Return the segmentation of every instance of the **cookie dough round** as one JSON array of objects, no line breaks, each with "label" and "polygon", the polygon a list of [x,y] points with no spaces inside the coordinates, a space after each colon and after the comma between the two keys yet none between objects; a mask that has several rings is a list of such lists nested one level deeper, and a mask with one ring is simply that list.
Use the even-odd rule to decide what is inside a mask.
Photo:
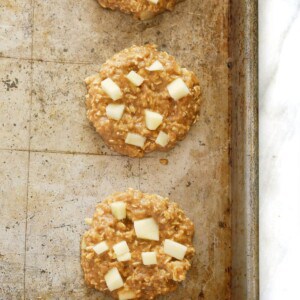
[{"label": "cookie dough round", "polygon": [[121,11],[129,14],[133,14],[137,18],[143,20],[150,19],[159,14],[167,10],[172,11],[177,3],[184,0],[98,0],[99,4],[103,7],[115,10],[117,9]]},{"label": "cookie dough round", "polygon": [[161,151],[167,151],[174,147],[178,141],[184,139],[192,124],[197,121],[200,105],[201,93],[198,79],[194,73],[180,67],[173,57],[166,53],[158,51],[155,45],[146,45],[144,46],[133,46],[118,53],[102,65],[99,73],[86,79],[88,93],[86,97],[87,116],[108,146],[115,151],[131,157],[141,157],[145,154],[156,150]]},{"label": "cookie dough round", "polygon": [[[87,219],[86,222],[90,225],[90,229],[84,233],[81,244],[81,263],[86,283],[90,286],[112,296],[115,299],[153,299],[157,296],[166,294],[175,290],[180,282],[184,280],[187,272],[191,266],[191,260],[195,252],[192,242],[194,231],[194,225],[177,204],[157,195],[143,193],[137,190],[130,189],[125,192],[121,192],[113,194],[97,205],[95,213],[92,219]],[[121,258],[125,256],[129,256],[124,262]],[[173,248],[177,249],[173,254]]]}]

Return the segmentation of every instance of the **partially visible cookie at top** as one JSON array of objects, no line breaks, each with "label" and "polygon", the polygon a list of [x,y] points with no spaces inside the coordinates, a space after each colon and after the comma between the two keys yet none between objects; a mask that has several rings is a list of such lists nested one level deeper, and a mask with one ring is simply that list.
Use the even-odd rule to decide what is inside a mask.
[{"label": "partially visible cookie at top", "polygon": [[125,13],[132,14],[138,19],[145,20],[150,19],[159,14],[167,10],[170,11],[174,9],[176,3],[180,2],[185,0],[97,0],[102,7],[107,8],[114,10],[118,9],[119,10]]},{"label": "partially visible cookie at top", "polygon": [[165,52],[158,51],[155,45],[147,45],[143,46],[133,46],[118,53],[102,65],[99,73],[86,79],[88,93],[86,97],[87,117],[108,146],[118,153],[132,157],[142,157],[147,153],[154,151],[167,151],[174,147],[178,141],[183,140],[192,125],[197,121],[200,107],[201,93],[198,79],[194,73],[178,65],[174,58]]}]

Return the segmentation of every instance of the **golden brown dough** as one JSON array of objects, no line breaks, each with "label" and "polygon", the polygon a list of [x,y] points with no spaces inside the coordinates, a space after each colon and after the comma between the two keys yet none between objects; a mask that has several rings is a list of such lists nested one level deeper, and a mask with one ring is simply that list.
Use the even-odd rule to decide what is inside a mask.
[{"label": "golden brown dough", "polygon": [[[145,154],[156,150],[161,151],[167,151],[173,148],[177,142],[184,139],[192,124],[196,122],[199,113],[201,96],[199,82],[194,73],[178,65],[173,56],[157,50],[155,45],[148,45],[144,46],[133,46],[118,53],[102,65],[99,73],[86,79],[88,93],[86,97],[87,116],[107,145],[116,152],[133,157],[141,157]],[[177,79],[182,80],[189,90],[189,94],[176,101],[169,94],[168,85]],[[100,83],[108,78],[112,79],[119,87],[122,93],[122,97],[114,102],[104,91]],[[145,110],[157,112],[163,116],[162,124],[155,130],[149,130],[145,123]],[[106,107],[110,104],[116,104],[125,105],[125,109],[121,119],[117,121],[107,117]],[[146,140],[142,146],[136,146],[125,142],[128,133],[138,134]],[[136,86],[130,82],[126,76],[130,71],[134,71],[145,80],[140,86]],[[168,143],[163,146],[155,141],[161,131],[168,136]],[[164,69],[159,71],[150,71],[146,69],[156,61],[160,61]]]},{"label": "golden brown dough", "polygon": [[151,2],[151,0],[97,0],[102,7],[107,8],[114,10],[118,9],[124,13],[133,14],[137,18],[143,20],[150,19],[159,14],[167,10],[172,11],[177,3],[184,0],[160,0],[156,3]]},{"label": "golden brown dough", "polygon": [[[112,296],[113,298],[118,299],[118,293],[124,291],[131,291],[135,293],[135,299],[153,299],[159,295],[166,294],[175,290],[180,282],[184,280],[187,272],[191,266],[191,260],[195,252],[192,242],[194,231],[194,225],[177,204],[157,195],[143,193],[137,190],[130,189],[125,192],[121,192],[113,194],[97,205],[95,213],[92,220],[89,220],[90,228],[83,235],[81,246],[81,263],[84,273],[85,280],[88,285]],[[157,222],[159,229],[159,241],[141,239],[136,236],[133,221],[152,217]],[[187,250],[183,260],[176,259],[164,253],[163,243],[165,239],[170,239],[186,246]],[[117,268],[124,282],[124,286],[109,293],[105,279],[105,274],[114,267]],[[126,241],[131,253],[131,260],[124,262],[119,262],[113,249],[114,245],[121,241]],[[126,219],[119,221],[113,216],[110,204],[116,202],[126,202]],[[157,258],[157,265],[144,265],[141,256],[141,252],[156,252]],[[99,255],[93,250],[93,246],[105,240],[109,249],[105,252]]]}]

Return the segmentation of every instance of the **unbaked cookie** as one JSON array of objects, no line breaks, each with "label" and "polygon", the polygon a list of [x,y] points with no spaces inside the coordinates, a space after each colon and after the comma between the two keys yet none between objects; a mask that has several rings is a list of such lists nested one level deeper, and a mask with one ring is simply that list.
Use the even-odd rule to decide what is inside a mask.
[{"label": "unbaked cookie", "polygon": [[92,219],[86,219],[86,223],[90,225],[90,229],[84,233],[81,244],[81,263],[86,283],[90,286],[112,296],[116,299],[154,299],[156,296],[166,294],[175,290],[180,282],[184,280],[187,272],[191,266],[191,260],[195,252],[192,242],[194,231],[194,225],[177,204],[157,195],[146,194],[136,190],[130,189],[125,192],[115,193],[97,205],[95,213]]},{"label": "unbaked cookie", "polygon": [[107,8],[114,10],[118,9],[123,12],[130,14],[132,14],[137,18],[142,20],[146,20],[151,18],[167,10],[172,11],[177,3],[185,0],[98,0],[98,1],[102,7]]},{"label": "unbaked cookie", "polygon": [[133,46],[118,53],[102,65],[99,73],[86,79],[88,93],[86,97],[87,116],[108,146],[116,152],[133,157],[141,157],[145,154],[156,150],[167,151],[174,147],[178,141],[184,139],[192,124],[196,122],[199,113],[200,103],[200,88],[198,79],[193,72],[179,66],[176,62],[174,57],[164,52],[159,52],[154,44],[144,46]]}]

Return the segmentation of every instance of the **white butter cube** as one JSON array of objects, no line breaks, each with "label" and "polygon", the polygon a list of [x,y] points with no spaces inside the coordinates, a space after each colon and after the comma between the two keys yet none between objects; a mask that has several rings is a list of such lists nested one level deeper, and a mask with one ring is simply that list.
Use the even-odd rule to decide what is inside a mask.
[{"label": "white butter cube", "polygon": [[156,252],[142,252],[142,260],[144,265],[156,265],[157,263],[157,261]]},{"label": "white butter cube", "polygon": [[126,76],[128,80],[136,86],[140,86],[144,81],[144,78],[134,71],[132,71]]},{"label": "white butter cube", "polygon": [[161,124],[163,120],[163,116],[160,114],[159,113],[148,110],[145,110],[145,113],[146,125],[149,130],[156,130]]},{"label": "white butter cube", "polygon": [[120,256],[122,255],[130,252],[129,248],[126,241],[122,241],[118,243],[113,246],[114,251],[116,255],[116,256]]},{"label": "white butter cube", "polygon": [[109,248],[106,242],[104,241],[102,242],[101,242],[97,244],[94,246],[93,247],[94,252],[99,255],[109,250]]},{"label": "white butter cube", "polygon": [[181,78],[178,78],[175,80],[167,86],[168,91],[171,97],[176,101],[186,96],[191,92],[185,83]]},{"label": "white butter cube", "polygon": [[108,117],[112,119],[117,120],[117,121],[121,119],[124,112],[125,106],[124,104],[108,104],[106,108],[106,113]]},{"label": "white butter cube", "polygon": [[146,218],[148,219],[137,220],[139,221],[134,221],[134,224],[135,232],[138,238],[150,240],[159,241],[159,227],[155,220],[152,218]]},{"label": "white butter cube", "polygon": [[135,292],[131,291],[120,291],[119,293],[118,291],[119,300],[127,300],[134,299],[136,296]]},{"label": "white butter cube", "polygon": [[171,240],[167,239],[164,242],[164,250],[165,254],[167,254],[179,260],[182,260],[184,257],[186,253],[187,249],[187,247],[181,244]]},{"label": "white butter cube", "polygon": [[128,261],[131,260],[131,253],[129,252],[122,255],[118,256],[117,255],[117,260],[120,262]]},{"label": "white butter cube", "polygon": [[146,66],[146,70],[151,71],[160,71],[164,70],[164,68],[162,64],[161,65],[160,61],[156,60],[151,66],[147,67]]},{"label": "white butter cube", "polygon": [[146,140],[146,138],[138,134],[132,133],[128,133],[126,138],[125,143],[143,148],[144,144]]},{"label": "white butter cube", "polygon": [[117,202],[114,202],[110,204],[111,210],[113,215],[116,219],[121,220],[126,218],[126,203],[121,201]]},{"label": "white butter cube", "polygon": [[150,2],[154,4],[156,4],[160,1],[158,0],[147,0]]},{"label": "white butter cube", "polygon": [[167,134],[162,131],[160,131],[159,134],[156,139],[155,143],[163,147],[165,147],[168,143],[169,142],[169,138],[168,134]]},{"label": "white butter cube", "polygon": [[106,274],[104,278],[106,282],[107,286],[110,291],[113,291],[123,286],[124,285],[123,280],[117,268],[115,267],[111,269],[110,269]]},{"label": "white butter cube", "polygon": [[112,79],[108,78],[101,82],[101,86],[103,90],[109,97],[115,101],[121,98],[122,97],[122,93],[119,87]]}]

